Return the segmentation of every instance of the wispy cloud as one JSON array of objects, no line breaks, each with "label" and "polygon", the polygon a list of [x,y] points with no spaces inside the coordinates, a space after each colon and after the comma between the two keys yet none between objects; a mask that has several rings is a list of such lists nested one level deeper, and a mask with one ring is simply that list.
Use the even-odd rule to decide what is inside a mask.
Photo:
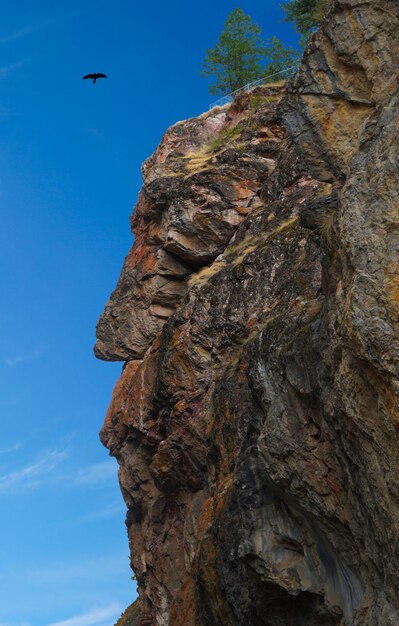
[{"label": "wispy cloud", "polygon": [[50,25],[58,22],[64,20],[67,16],[61,16],[55,18],[49,19],[42,22],[26,26],[19,29],[0,38],[0,44],[6,44],[14,41],[29,35],[38,31]]},{"label": "wispy cloud", "polygon": [[119,604],[114,603],[103,608],[93,610],[76,616],[60,622],[54,622],[46,626],[101,626],[104,620],[112,619],[112,620],[120,616],[122,609]]},{"label": "wispy cloud", "polygon": [[98,137],[101,136],[101,132],[99,128],[95,127],[88,127],[87,130],[88,133],[94,137]]},{"label": "wispy cloud", "polygon": [[109,518],[115,516],[119,516],[121,519],[126,513],[126,506],[119,502],[118,504],[114,504],[109,506],[105,506],[104,508],[92,511],[84,515],[79,516],[72,520],[67,524],[70,526],[74,526],[99,520]]},{"label": "wispy cloud", "polygon": [[36,462],[30,464],[15,471],[0,475],[0,494],[12,492],[16,489],[22,489],[31,488],[43,483],[49,481],[51,472],[63,461],[68,457],[64,451],[52,450],[45,453],[38,458]]},{"label": "wispy cloud", "polygon": [[0,79],[4,79],[6,78],[15,71],[17,70],[28,62],[28,59],[23,59],[21,60],[8,65],[2,66],[0,66]]},{"label": "wispy cloud", "polygon": [[[21,448],[22,447],[22,443],[20,442],[16,442],[16,443],[8,447],[7,447],[0,449],[0,454],[4,454],[13,452]],[[1,623],[0,626],[3,626]]]},{"label": "wispy cloud", "polygon": [[116,469],[115,462],[111,460],[107,460],[107,461],[96,463],[81,469],[74,475],[74,482],[79,485],[95,485],[102,484],[111,480],[115,480],[116,474]]},{"label": "wispy cloud", "polygon": [[[111,460],[92,464],[82,468],[75,469],[61,465],[68,459],[72,462],[72,459],[66,450],[53,449],[44,452],[33,462],[27,464],[19,469],[0,474],[0,495],[13,492],[18,493],[22,490],[31,489],[46,485],[62,483],[65,488],[86,488],[105,486],[115,486],[117,473],[115,463]],[[0,454],[10,452],[19,448],[22,444],[15,444],[14,446],[0,450]],[[102,514],[105,516],[112,515],[114,511]]]},{"label": "wispy cloud", "polygon": [[[4,363],[10,367],[13,367],[27,361],[31,361],[36,359],[40,357],[45,351],[45,347],[41,346],[28,352],[6,357],[3,359]],[[0,79],[1,77],[1,67],[0,69]]]},{"label": "wispy cloud", "polygon": [[21,38],[34,32],[41,28],[41,25],[29,26],[20,29],[0,38],[0,44],[5,44]]},{"label": "wispy cloud", "polygon": [[[119,551],[90,557],[88,556],[81,560],[75,557],[73,561],[58,562],[52,566],[46,567],[28,568],[24,566],[24,580],[26,580],[30,588],[35,587],[44,587],[56,585],[60,585],[64,588],[79,581],[79,585],[88,585],[89,582],[114,579],[123,575],[127,571],[129,559],[126,551]],[[0,570],[0,580],[3,584],[3,578],[10,576],[10,567]],[[17,575],[21,576],[21,570],[18,569]]]}]

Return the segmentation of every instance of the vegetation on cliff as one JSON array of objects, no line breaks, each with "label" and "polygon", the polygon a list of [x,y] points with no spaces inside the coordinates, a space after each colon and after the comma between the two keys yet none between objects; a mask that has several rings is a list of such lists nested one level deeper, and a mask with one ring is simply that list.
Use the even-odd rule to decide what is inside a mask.
[{"label": "vegetation on cliff", "polygon": [[286,14],[286,20],[294,23],[297,30],[303,37],[303,42],[305,43],[311,34],[320,23],[326,10],[330,0],[290,0],[282,4],[282,7]]},{"label": "vegetation on cliff", "polygon": [[[262,40],[260,27],[247,15],[238,7],[228,16],[223,30],[216,45],[212,48],[207,50],[201,75],[205,77],[212,76],[216,81],[209,88],[211,94],[232,92],[247,84],[262,78],[266,78],[298,64],[299,60],[299,51],[292,48],[287,48],[281,40],[274,36],[267,41]],[[302,35],[302,44],[306,43],[310,35],[321,20],[327,7],[329,0],[291,0],[281,5],[286,14],[286,20],[294,23],[297,30]]]},{"label": "vegetation on cliff", "polygon": [[241,87],[246,83],[254,81],[262,76],[263,72],[262,61],[264,54],[264,46],[260,36],[261,30],[259,26],[253,22],[250,16],[245,14],[241,9],[237,7],[227,18],[224,29],[220,36],[218,41],[214,48],[207,50],[201,76],[213,76],[217,82],[209,88],[211,94],[231,92]]},{"label": "vegetation on cliff", "polygon": [[209,89],[211,94],[232,92],[253,81],[271,76],[295,65],[299,62],[299,52],[292,48],[288,48],[276,37],[272,37],[266,42],[262,40],[260,27],[252,21],[251,17],[238,8],[229,15],[218,41],[214,48],[207,50],[201,75],[205,77],[210,76],[215,77],[215,83]]}]

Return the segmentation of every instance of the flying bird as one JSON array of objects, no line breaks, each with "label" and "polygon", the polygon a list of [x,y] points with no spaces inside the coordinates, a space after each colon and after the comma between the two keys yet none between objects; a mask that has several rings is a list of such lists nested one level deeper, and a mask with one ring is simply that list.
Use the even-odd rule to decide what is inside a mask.
[{"label": "flying bird", "polygon": [[107,78],[107,75],[106,75],[102,73],[91,73],[86,75],[83,77],[81,77],[85,80],[86,79],[92,79],[93,83],[94,84],[95,84],[97,79],[100,78]]}]

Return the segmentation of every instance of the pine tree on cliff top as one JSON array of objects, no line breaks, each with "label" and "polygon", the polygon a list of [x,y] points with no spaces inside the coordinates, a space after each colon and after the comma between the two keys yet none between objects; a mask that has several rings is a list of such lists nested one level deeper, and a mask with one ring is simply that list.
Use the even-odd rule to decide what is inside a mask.
[{"label": "pine tree on cliff top", "polygon": [[322,19],[330,0],[290,0],[282,4],[281,7],[286,14],[285,21],[294,22],[296,29],[303,37],[303,43],[307,43],[306,42],[313,31],[319,24]]},{"label": "pine tree on cliff top", "polygon": [[215,84],[210,87],[210,94],[231,92],[262,77],[264,72],[261,62],[265,54],[265,48],[260,36],[261,30],[259,26],[253,22],[250,16],[246,14],[238,7],[227,17],[224,30],[219,37],[217,44],[211,49],[207,49],[203,68],[201,72],[201,76],[214,76],[216,80]]},{"label": "pine tree on cliff top", "polygon": [[251,17],[238,8],[229,15],[224,28],[215,47],[207,50],[203,68],[201,72],[202,76],[214,76],[217,82],[209,88],[211,94],[232,92],[258,79],[273,76],[283,70],[297,65],[299,61],[298,51],[291,48],[286,48],[282,42],[275,37],[270,38],[266,43],[261,40],[261,28],[252,21]]}]

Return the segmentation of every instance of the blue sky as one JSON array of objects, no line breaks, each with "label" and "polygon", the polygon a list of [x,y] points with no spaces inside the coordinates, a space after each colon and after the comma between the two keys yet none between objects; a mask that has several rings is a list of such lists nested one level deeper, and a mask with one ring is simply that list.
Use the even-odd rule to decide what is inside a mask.
[{"label": "blue sky", "polygon": [[[110,626],[134,597],[124,525],[124,507],[117,483],[116,463],[99,444],[98,435],[121,365],[96,361],[92,353],[96,320],[118,277],[123,258],[132,242],[128,219],[140,186],[140,164],[149,156],[170,124],[205,111],[210,103],[206,81],[199,76],[205,49],[214,45],[228,13],[237,7],[236,2],[203,0],[199,5],[184,1],[135,3],[127,0],[60,0],[56,3],[44,0],[11,2],[2,2],[0,34],[0,243],[2,254],[0,328],[1,420],[0,459],[0,626]],[[297,41],[290,25],[282,24],[277,1],[246,0],[238,4],[261,25],[265,37],[277,34],[290,45]],[[109,78],[94,85],[80,77],[90,71],[106,72]]]}]

